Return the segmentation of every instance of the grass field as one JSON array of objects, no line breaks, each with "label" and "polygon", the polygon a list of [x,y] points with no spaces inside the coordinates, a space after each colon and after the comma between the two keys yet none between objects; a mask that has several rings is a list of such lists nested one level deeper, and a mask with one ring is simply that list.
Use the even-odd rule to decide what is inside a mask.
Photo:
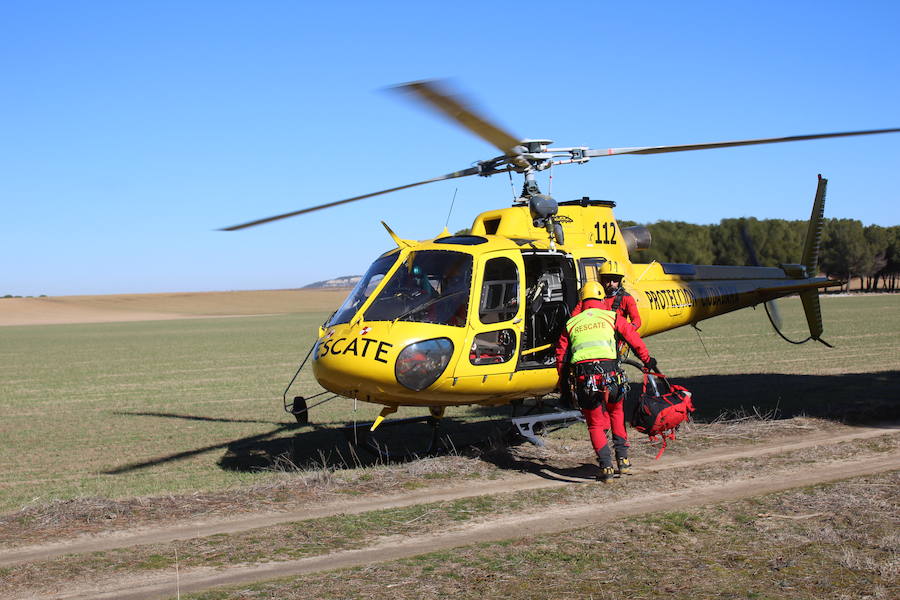
[{"label": "grass field", "polygon": [[[312,342],[316,328],[328,314],[324,311],[281,315],[132,322],[0,327],[0,511],[11,511],[28,504],[81,496],[120,497],[220,489],[263,481],[278,474],[256,468],[271,465],[271,456],[287,450],[308,461],[343,445],[343,436],[336,428],[352,420],[371,420],[379,409],[340,399],[313,411],[313,427],[296,428],[281,407],[281,393]],[[700,409],[698,419],[713,419],[724,411],[754,410],[854,419],[898,417],[896,383],[900,370],[900,296],[823,298],[825,337],[836,349],[810,343],[799,347],[786,344],[773,333],[762,310],[748,310],[701,323],[703,346],[693,330],[686,328],[648,339],[648,344],[664,370],[694,391]],[[782,302],[788,336],[801,339],[806,326],[797,299]],[[463,422],[497,418],[500,413],[461,409],[450,414]],[[311,391],[315,385],[307,371],[299,381],[301,390]],[[876,398],[863,409],[854,410],[860,398]],[[406,408],[396,416],[421,414]],[[574,428],[564,435],[585,436]]]}]

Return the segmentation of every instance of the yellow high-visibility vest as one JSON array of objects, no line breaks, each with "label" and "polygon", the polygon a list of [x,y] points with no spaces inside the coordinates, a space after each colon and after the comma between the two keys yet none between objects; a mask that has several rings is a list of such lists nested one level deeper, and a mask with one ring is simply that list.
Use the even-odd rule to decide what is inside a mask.
[{"label": "yellow high-visibility vest", "polygon": [[607,360],[617,358],[615,330],[616,312],[592,308],[583,311],[567,321],[566,326],[571,346],[571,362],[575,363],[587,360]]}]

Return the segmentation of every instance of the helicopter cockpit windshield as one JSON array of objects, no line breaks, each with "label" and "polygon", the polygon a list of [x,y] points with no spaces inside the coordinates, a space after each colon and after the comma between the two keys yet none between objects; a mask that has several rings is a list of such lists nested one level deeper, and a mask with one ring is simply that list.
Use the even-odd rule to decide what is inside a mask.
[{"label": "helicopter cockpit windshield", "polygon": [[463,327],[466,322],[471,284],[473,260],[471,255],[459,252],[438,250],[422,250],[408,255],[365,312],[364,321],[410,321]]},{"label": "helicopter cockpit windshield", "polygon": [[345,301],[326,323],[326,327],[347,323],[351,320],[358,310],[382,281],[385,275],[395,263],[399,254],[395,251],[381,257],[372,264],[366,273],[358,282]]}]

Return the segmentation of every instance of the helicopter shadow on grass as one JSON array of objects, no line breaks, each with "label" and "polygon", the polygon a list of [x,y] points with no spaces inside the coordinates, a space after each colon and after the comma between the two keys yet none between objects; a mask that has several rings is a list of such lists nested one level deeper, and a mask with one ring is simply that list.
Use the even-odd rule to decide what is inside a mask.
[{"label": "helicopter shadow on grass", "polygon": [[[483,441],[472,455],[500,469],[532,474],[545,479],[574,483],[594,481],[597,471],[596,462],[587,462],[572,466],[560,466],[554,456],[541,456],[542,452],[519,434],[508,420],[496,423],[495,435],[491,438]],[[487,411],[498,410],[487,407],[475,408],[475,414],[491,414]],[[527,409],[519,408],[515,416],[530,414]],[[510,416],[508,407],[504,407],[506,417]],[[548,411],[539,407],[535,410],[539,413]],[[558,407],[564,410],[570,410],[570,407]]]},{"label": "helicopter shadow on grass", "polygon": [[[692,418],[698,422],[711,422],[722,418],[752,416],[768,419],[785,419],[800,416],[828,419],[852,425],[896,424],[900,419],[900,399],[897,392],[900,371],[888,371],[823,375],[761,374],[709,375],[672,379],[692,391],[697,409]],[[275,425],[274,429],[259,434],[120,466],[103,472],[107,474],[121,474],[217,451],[225,451],[217,463],[222,469],[241,472],[317,468],[351,468],[406,461],[427,455],[425,450],[432,436],[428,423],[406,423],[378,428],[380,439],[391,447],[405,452],[390,458],[362,451],[359,444],[352,444],[352,431],[338,423],[303,425],[250,420]],[[543,458],[514,450],[523,441],[514,436],[508,420],[509,407],[475,407],[472,419],[443,418],[441,425],[441,437],[445,451],[476,457],[501,469],[532,473],[543,478],[569,481],[592,478],[597,468],[592,462],[565,468],[554,465],[553,457]],[[249,420],[205,417],[170,413],[118,413],[123,415],[241,423]],[[634,384],[624,410],[630,414],[641,387]],[[366,433],[364,428],[358,428],[358,435]]]},{"label": "helicopter shadow on grass", "polygon": [[[219,418],[175,413],[148,412],[116,412],[120,416],[154,417],[204,422],[259,423],[275,425],[273,429],[249,436],[125,464],[106,470],[104,474],[116,475],[137,471],[218,451],[223,453],[217,464],[224,470],[244,472],[273,471],[286,471],[319,468],[351,468],[372,466],[377,464],[405,462],[428,455],[433,436],[431,426],[424,422],[391,424],[388,420],[380,427],[375,437],[381,446],[390,450],[390,456],[365,451],[362,446],[367,434],[367,424],[360,424],[355,430],[350,424],[336,423],[300,425],[293,421],[279,422],[262,420]],[[440,453],[470,453],[488,440],[497,439],[506,422],[497,418],[508,413],[507,407],[479,409],[478,415],[486,418],[477,421],[457,419],[452,417],[442,419],[439,431]]]},{"label": "helicopter shadow on grass", "polygon": [[[224,469],[238,471],[285,470],[319,468],[357,468],[389,463],[403,463],[430,455],[452,453],[467,454],[487,440],[497,437],[501,421],[496,420],[498,409],[491,409],[484,420],[472,421],[448,417],[441,420],[437,447],[432,447],[434,433],[430,424],[424,421],[410,422],[385,421],[373,436],[369,436],[368,423],[356,425],[335,423],[305,425],[290,434],[263,440],[238,440],[229,444],[218,464]],[[368,440],[375,440],[380,453],[366,447]]]},{"label": "helicopter shadow on grass", "polygon": [[235,441],[209,445],[122,465],[101,472],[109,476],[137,471],[162,464],[183,460],[225,448],[234,443],[240,443],[251,444],[260,442],[283,431],[293,429],[298,426],[294,423],[280,424],[276,422],[263,420],[220,418],[175,413],[118,411],[113,414],[120,416],[135,416],[144,417],[148,416],[171,419],[207,422],[242,423],[259,423],[277,425],[273,430],[252,436],[248,436]]},{"label": "helicopter shadow on grass", "polygon": [[598,466],[596,462],[583,462],[577,465],[562,467],[558,465],[556,460],[551,456],[546,457],[526,456],[515,452],[515,447],[530,443],[523,440],[517,440],[516,444],[503,447],[493,447],[479,455],[480,459],[501,469],[531,474],[545,479],[573,483],[582,483],[594,481],[598,472]]},{"label": "helicopter shadow on grass", "polygon": [[[757,416],[768,419],[785,419],[801,416],[829,419],[851,425],[868,425],[900,421],[900,397],[898,393],[899,371],[889,371],[816,375],[803,375],[772,373],[764,374],[707,375],[672,380],[692,391],[696,409],[693,418],[699,422],[709,422],[728,416]],[[634,403],[637,394],[632,394],[629,400]]]},{"label": "helicopter shadow on grass", "polygon": [[352,456],[352,452],[348,450],[346,441],[339,429],[317,425],[303,427],[306,431],[297,431],[302,427],[294,421],[280,422],[263,420],[220,418],[184,414],[152,412],[116,412],[121,416],[149,416],[162,418],[206,422],[235,423],[258,423],[275,425],[273,429],[249,436],[129,463],[106,470],[104,474],[115,475],[138,471],[159,465],[188,459],[212,452],[225,452],[218,462],[221,468],[234,471],[247,471],[284,470],[297,467],[326,466],[337,466],[339,461]]},{"label": "helicopter shadow on grass", "polygon": [[147,416],[165,418],[211,422],[234,423],[255,423],[277,425],[281,424],[270,420],[245,419],[240,419],[217,417],[211,417],[196,415],[192,415],[176,413],[137,411],[114,411],[112,414],[119,416]]}]

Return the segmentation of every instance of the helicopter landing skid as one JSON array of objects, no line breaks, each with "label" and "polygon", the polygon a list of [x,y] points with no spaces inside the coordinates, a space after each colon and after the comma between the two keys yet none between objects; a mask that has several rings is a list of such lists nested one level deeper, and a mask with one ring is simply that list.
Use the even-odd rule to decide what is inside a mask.
[{"label": "helicopter landing skid", "polygon": [[541,447],[545,445],[540,435],[571,426],[580,421],[585,421],[581,411],[575,410],[536,414],[511,418],[510,420],[516,428],[519,434],[528,441],[537,446]]},{"label": "helicopter landing skid", "polygon": [[380,423],[378,432],[384,433],[385,429],[403,425],[419,423],[426,423],[431,427],[430,439],[424,447],[413,449],[409,448],[407,444],[402,443],[402,448],[397,448],[398,442],[389,443],[384,437],[370,430],[374,422],[358,423],[345,426],[342,429],[350,444],[363,449],[379,458],[387,460],[409,460],[439,453],[444,447],[441,441],[439,428],[440,420],[429,415],[408,418],[387,420]]}]

